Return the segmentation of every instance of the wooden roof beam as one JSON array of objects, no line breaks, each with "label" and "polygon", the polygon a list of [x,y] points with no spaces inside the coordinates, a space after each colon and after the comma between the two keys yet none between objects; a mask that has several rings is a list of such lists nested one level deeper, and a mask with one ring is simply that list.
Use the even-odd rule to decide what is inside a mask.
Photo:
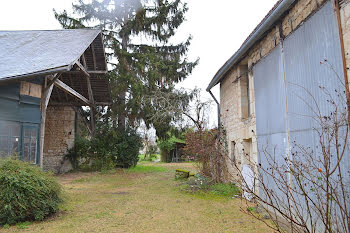
[{"label": "wooden roof beam", "polygon": [[96,69],[96,59],[95,54],[94,43],[92,43],[91,46],[92,55],[93,61],[93,65],[95,71]]},{"label": "wooden roof beam", "polygon": [[[90,78],[90,74],[87,72],[86,67],[87,66],[83,66],[78,60],[76,63],[81,72],[83,73],[87,80],[88,92],[89,96],[89,100],[93,103],[94,103],[94,99],[92,89]],[[83,60],[85,60],[84,58]]]},{"label": "wooden roof beam", "polygon": [[95,107],[93,102],[90,101],[82,95],[69,86],[63,82],[59,80],[56,80],[54,83],[54,85],[62,90],[66,93],[72,95],[72,96],[77,98],[83,102],[87,105],[90,106]]},{"label": "wooden roof beam", "polygon": [[[93,70],[87,70],[87,72],[89,75],[96,74],[107,74],[107,71]],[[81,74],[81,71],[80,71],[72,70],[74,71],[68,71],[64,73],[73,74]]]},{"label": "wooden roof beam", "polygon": [[85,77],[90,77],[90,75],[85,67],[78,61],[77,60],[75,64],[77,65],[79,71],[84,74]]},{"label": "wooden roof beam", "polygon": [[[44,92],[48,91],[49,88],[53,88],[53,85],[56,80],[60,77],[62,73],[58,74],[56,73],[50,78],[52,79],[48,78],[44,80],[46,81],[49,80],[46,84],[45,82]],[[51,92],[50,95],[51,97]],[[51,91],[52,93],[52,90]]]}]

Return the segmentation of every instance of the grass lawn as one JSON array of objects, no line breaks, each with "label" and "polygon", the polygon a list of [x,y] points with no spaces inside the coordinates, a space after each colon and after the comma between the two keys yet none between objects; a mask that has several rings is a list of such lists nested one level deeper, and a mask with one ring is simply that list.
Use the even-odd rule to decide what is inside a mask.
[{"label": "grass lawn", "polygon": [[253,218],[241,213],[240,209],[241,201],[236,199],[220,197],[213,195],[195,195],[182,192],[178,186],[179,182],[174,180],[175,169],[179,168],[194,171],[193,164],[189,163],[177,164],[171,164],[142,162],[137,167],[130,170],[119,170],[108,173],[72,173],[58,176],[59,181],[65,189],[66,202],[59,213],[42,222],[13,226],[7,229],[0,229],[0,233],[13,232],[122,232],[244,232],[250,233],[257,232],[272,232],[266,226]]}]

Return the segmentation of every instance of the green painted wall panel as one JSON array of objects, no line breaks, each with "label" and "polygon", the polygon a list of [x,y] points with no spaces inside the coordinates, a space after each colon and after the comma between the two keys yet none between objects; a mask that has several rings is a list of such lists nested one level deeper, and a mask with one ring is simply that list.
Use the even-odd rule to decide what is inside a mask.
[{"label": "green painted wall panel", "polygon": [[[40,99],[35,97],[27,96],[20,95],[20,83],[14,83],[6,86],[2,85],[0,87],[0,126],[6,124],[11,124],[11,122],[18,122],[15,124],[19,124],[22,130],[21,131],[20,139],[18,142],[18,150],[20,158],[23,160],[38,164],[40,163],[39,158],[39,142],[40,144],[39,135],[41,119],[40,103]],[[30,147],[30,151],[27,145],[32,145],[25,142],[24,129],[35,129],[36,134],[36,144],[35,148]],[[0,151],[6,152],[11,144],[9,144],[13,136],[0,135],[4,141],[8,137],[8,144],[4,143],[0,145]],[[32,157],[23,157],[27,153],[32,154]],[[35,156],[31,151],[35,149]]]},{"label": "green painted wall panel", "polygon": [[6,98],[10,99],[19,100],[20,87],[20,83],[13,83],[15,84],[5,85],[0,85],[0,98]]},{"label": "green painted wall panel", "polygon": [[28,96],[20,96],[19,91],[20,87],[18,83],[6,86],[0,86],[0,120],[15,121],[19,122],[34,123],[41,123],[40,100],[41,99],[37,98]]}]

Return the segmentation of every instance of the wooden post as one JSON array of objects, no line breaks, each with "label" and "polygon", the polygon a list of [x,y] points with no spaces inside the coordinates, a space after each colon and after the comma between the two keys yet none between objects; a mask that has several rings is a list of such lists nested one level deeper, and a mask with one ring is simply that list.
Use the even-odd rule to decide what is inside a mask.
[{"label": "wooden post", "polygon": [[[84,66],[79,62],[77,61],[76,63],[81,72],[83,73],[87,80],[88,92],[89,97],[89,101],[94,105],[95,103],[93,95],[93,93],[90,79],[90,75],[87,71],[86,66]],[[96,127],[95,124],[95,110],[93,106],[90,106],[90,119],[92,136],[94,136]],[[84,62],[85,58],[83,55],[83,60]]]},{"label": "wooden post", "polygon": [[333,6],[335,13],[338,26],[338,31],[340,40],[341,52],[343,64],[343,68],[345,85],[345,91],[347,104],[348,116],[347,120],[348,126],[349,128],[350,124],[350,93],[349,86],[348,71],[346,61],[346,54],[344,40],[343,35],[343,31],[341,23],[341,18],[339,2],[338,0],[333,0]]},{"label": "wooden post", "polygon": [[42,88],[41,107],[41,118],[40,137],[40,166],[43,170],[43,157],[44,144],[45,132],[46,112],[47,108],[50,98],[53,88],[53,82],[50,82],[48,87],[47,85],[49,80],[48,79],[50,76],[50,80],[55,78],[57,76],[57,72],[56,74],[48,76],[45,77],[45,79],[44,84]]}]

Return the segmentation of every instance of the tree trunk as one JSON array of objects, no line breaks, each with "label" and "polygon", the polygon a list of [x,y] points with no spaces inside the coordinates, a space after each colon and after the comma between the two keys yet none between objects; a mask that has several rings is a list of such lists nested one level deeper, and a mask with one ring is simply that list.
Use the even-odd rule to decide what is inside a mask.
[{"label": "tree trunk", "polygon": [[[118,96],[119,100],[120,108],[121,110],[119,114],[118,115],[118,128],[125,130],[126,126],[126,110],[127,112],[126,105],[126,92],[128,92],[124,89],[126,88],[122,89]],[[128,70],[128,66],[127,62],[125,58],[122,58],[120,61],[121,65],[121,69],[124,71],[120,73],[123,74],[127,74]],[[127,51],[127,49],[129,38],[128,36],[123,36],[122,39],[122,49],[123,51]]]}]

